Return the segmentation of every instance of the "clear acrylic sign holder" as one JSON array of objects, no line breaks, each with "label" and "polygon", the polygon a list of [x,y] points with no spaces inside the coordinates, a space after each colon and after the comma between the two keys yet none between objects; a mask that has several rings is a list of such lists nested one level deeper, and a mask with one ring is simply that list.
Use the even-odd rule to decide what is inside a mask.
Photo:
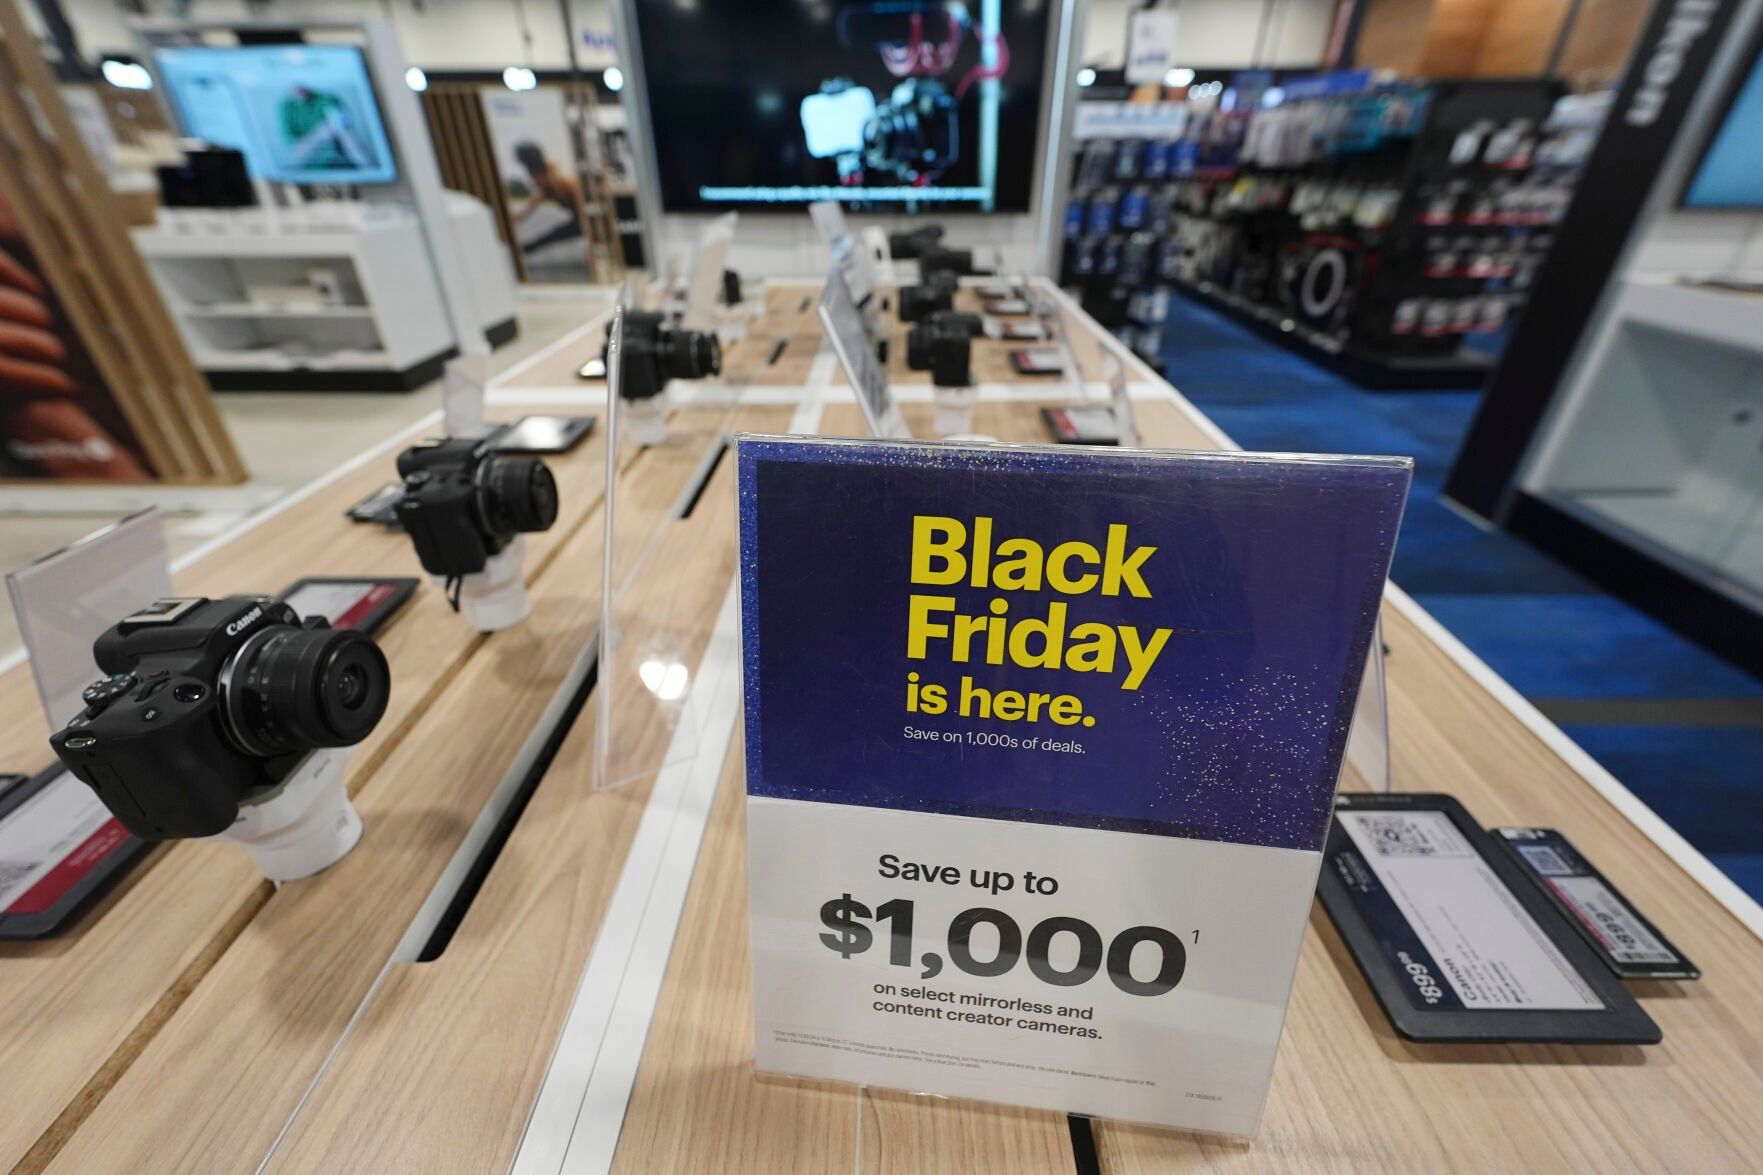
[{"label": "clear acrylic sign holder", "polygon": [[644,526],[641,514],[620,506],[618,478],[623,453],[622,399],[625,306],[622,298],[608,327],[607,390],[601,605],[595,685],[595,788],[617,787],[650,779],[666,767],[695,758],[700,740],[686,707],[695,670],[693,630],[699,619],[672,585],[652,586],[646,592],[633,589],[656,550],[670,514]]},{"label": "clear acrylic sign holder", "polygon": [[[1087,384],[1082,366],[1077,357],[1062,309],[1056,297],[1039,289],[1024,278],[1024,288],[1028,293],[1048,343],[1058,349],[1064,372],[1061,381],[1065,388],[1065,395],[1068,406],[1080,407],[1090,403]],[[1104,347],[1103,354],[1105,358],[1114,358]]]},{"label": "clear acrylic sign holder", "polygon": [[7,587],[50,729],[58,730],[84,708],[83,691],[101,673],[93,659],[93,641],[121,619],[156,600],[173,594],[169,557],[161,511],[154,507],[127,516],[69,545],[6,574]]},{"label": "clear acrylic sign holder", "polygon": [[1349,734],[1344,759],[1345,768],[1355,774],[1366,790],[1385,794],[1392,790],[1388,711],[1381,612],[1375,625]]},{"label": "clear acrylic sign holder", "polygon": [[891,392],[886,373],[877,359],[860,311],[846,282],[842,267],[835,261],[825,283],[818,311],[826,335],[861,408],[873,438],[910,439],[911,435]]}]

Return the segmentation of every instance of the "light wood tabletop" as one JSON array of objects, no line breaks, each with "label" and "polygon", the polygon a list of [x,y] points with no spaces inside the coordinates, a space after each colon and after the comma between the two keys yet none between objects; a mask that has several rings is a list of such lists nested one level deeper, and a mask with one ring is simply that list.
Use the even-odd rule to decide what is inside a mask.
[{"label": "light wood tabletop", "polygon": [[[673,653],[691,676],[681,727],[659,725],[630,693],[612,697],[612,722],[664,771],[622,788],[596,788],[597,683],[577,681],[596,634],[601,579],[603,451],[597,440],[552,460],[565,511],[527,556],[533,618],[491,638],[471,633],[428,586],[381,635],[396,678],[392,711],[350,761],[350,787],[368,830],[356,851],[319,876],[272,890],[230,845],[164,845],[62,939],[0,946],[0,1060],[8,1111],[0,1117],[0,1167],[63,1171],[559,1171],[878,1171],[1579,1169],[1763,1170],[1763,942],[1691,874],[1697,862],[1639,828],[1537,715],[1524,710],[1405,597],[1385,603],[1393,777],[1398,790],[1452,792],[1480,822],[1559,826],[1704,967],[1703,981],[1633,986],[1665,1037],[1658,1047],[1420,1046],[1396,1037],[1325,915],[1311,916],[1264,1125],[1249,1143],[988,1104],[762,1076],[754,1073],[742,765],[731,654],[735,539],[730,431],[862,433],[862,418],[825,359],[810,283],[775,283],[727,357],[737,383],[768,393],[733,405],[681,396],[667,444],[621,456],[615,577],[634,607],[675,619]],[[415,574],[408,539],[345,522],[343,508],[391,476],[388,451],[183,571],[180,591],[275,591],[304,574]],[[1210,450],[1224,439],[1142,364],[1126,364],[1145,445]],[[0,756],[32,768],[50,757],[26,670],[0,676]],[[974,429],[1006,441],[1046,441],[1032,383],[981,397]],[[501,389],[554,388],[600,346],[593,323]],[[1096,380],[1107,340],[1069,306],[1085,376]],[[901,379],[904,415],[917,436],[931,436],[926,389]],[[985,382],[1012,383],[1007,368],[989,366]]]}]

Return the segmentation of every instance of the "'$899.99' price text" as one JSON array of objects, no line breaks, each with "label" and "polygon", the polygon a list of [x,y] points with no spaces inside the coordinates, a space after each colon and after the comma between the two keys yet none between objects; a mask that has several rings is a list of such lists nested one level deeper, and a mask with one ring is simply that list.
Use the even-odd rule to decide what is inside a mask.
[{"label": "'$899.99' price text", "polygon": [[[1103,969],[1116,987],[1129,995],[1158,996],[1175,989],[1184,975],[1187,953],[1182,937],[1164,928],[1140,925],[1124,929],[1104,947],[1102,934],[1082,918],[1056,916],[1043,919],[1025,934],[1012,916],[996,908],[976,907],[962,911],[951,920],[946,936],[948,958],[962,971],[972,976],[993,977],[1009,973],[1024,956],[1031,973],[1047,984],[1066,988],[1084,984]],[[821,922],[829,929],[819,937],[825,946],[847,960],[870,949],[876,936],[866,920],[889,923],[889,964],[894,966],[913,967],[914,901],[897,898],[871,909],[847,893],[821,905]],[[997,953],[988,959],[976,958],[971,935],[979,926],[990,926],[998,936]],[[1064,935],[1076,939],[1076,960],[1060,970],[1048,957],[1055,941]],[[1145,946],[1144,956],[1156,957],[1155,973],[1148,978],[1135,978],[1131,967],[1136,949]],[[943,968],[943,958],[933,951],[922,955],[920,979],[934,978]]]}]

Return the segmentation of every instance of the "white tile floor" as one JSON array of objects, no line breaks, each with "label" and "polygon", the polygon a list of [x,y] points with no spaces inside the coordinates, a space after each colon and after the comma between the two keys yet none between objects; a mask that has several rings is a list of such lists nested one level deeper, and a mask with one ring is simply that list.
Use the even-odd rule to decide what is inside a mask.
[{"label": "white tile floor", "polygon": [[[246,519],[252,511],[263,509],[440,407],[440,386],[438,381],[409,393],[226,393],[215,397],[252,478],[242,491],[219,491],[205,504],[168,510],[166,531],[173,558]],[[10,570],[59,548],[115,520],[119,512],[85,506],[61,511],[33,486],[27,509],[23,494],[0,489],[0,569]],[[610,287],[548,288],[519,304],[520,336],[493,353],[491,374],[505,370],[574,329],[611,302]],[[0,659],[16,651],[19,640],[9,601],[0,592]]]}]

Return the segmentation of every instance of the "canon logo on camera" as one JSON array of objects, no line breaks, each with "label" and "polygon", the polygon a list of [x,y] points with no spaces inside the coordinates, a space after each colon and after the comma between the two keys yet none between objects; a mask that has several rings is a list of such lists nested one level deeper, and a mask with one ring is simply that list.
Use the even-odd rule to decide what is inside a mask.
[{"label": "canon logo on camera", "polygon": [[258,606],[227,625],[225,631],[228,636],[236,636],[258,620],[263,615],[261,606]]}]

